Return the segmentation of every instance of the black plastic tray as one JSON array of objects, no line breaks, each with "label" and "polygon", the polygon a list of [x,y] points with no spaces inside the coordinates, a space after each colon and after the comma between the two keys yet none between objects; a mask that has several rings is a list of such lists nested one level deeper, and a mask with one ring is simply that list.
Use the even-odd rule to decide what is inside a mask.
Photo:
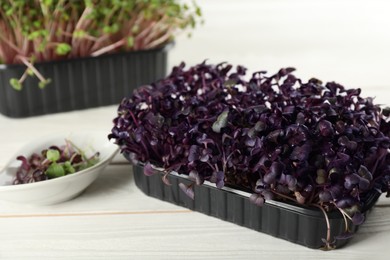
[{"label": "black plastic tray", "polygon": [[11,78],[20,78],[26,69],[25,65],[10,65],[0,64],[0,113],[9,117],[18,118],[90,108],[120,103],[123,98],[130,95],[136,87],[153,82],[166,76],[167,70],[167,54],[173,43],[160,48],[151,50],[126,52],[99,56],[38,63],[33,65],[45,76],[53,81],[43,89],[38,88],[38,79],[34,77],[27,77],[22,90],[18,91],[12,88],[9,82]]},{"label": "black plastic tray", "polygon": [[[194,185],[195,196],[194,201],[180,190],[179,183],[189,184],[192,182],[187,179],[185,175],[179,175],[174,173],[170,174],[168,178],[172,185],[170,187],[162,182],[162,175],[158,174],[151,176],[145,176],[141,166],[134,166],[133,169],[136,186],[147,195],[165,201],[227,221],[280,238],[311,248],[317,249],[325,245],[321,238],[326,238],[326,222],[323,214],[319,209],[313,208],[306,208],[296,205],[275,201],[266,201],[264,205],[260,207],[255,205],[249,201],[249,193],[225,187],[220,189],[210,185],[204,184],[200,186]],[[337,210],[328,214],[331,227],[331,236],[337,236],[344,232],[345,226],[344,220],[342,216]],[[381,194],[375,192],[367,201],[367,203],[363,210],[366,213],[375,203]],[[337,249],[343,246],[351,239],[337,240],[335,244]],[[350,224],[351,231],[356,232],[358,227]]]}]

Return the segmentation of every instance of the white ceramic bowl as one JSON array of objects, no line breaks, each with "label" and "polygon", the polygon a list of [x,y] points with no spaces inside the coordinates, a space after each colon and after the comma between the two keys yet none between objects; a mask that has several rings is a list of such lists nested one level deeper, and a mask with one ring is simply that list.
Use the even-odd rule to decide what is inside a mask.
[{"label": "white ceramic bowl", "polygon": [[[108,141],[106,133],[73,133],[71,134],[58,134],[51,136],[40,138],[24,146],[0,172],[0,200],[19,203],[38,205],[47,205],[54,204],[66,201],[75,197],[83,191],[95,180],[108,164],[114,156],[118,149],[116,145]],[[78,147],[84,151],[87,155],[96,152],[100,153],[99,162],[95,165],[87,169],[64,176],[44,181],[26,184],[12,185],[12,182],[15,177],[16,172],[21,162],[15,159],[19,155],[30,156],[33,152],[38,152],[52,145],[60,145],[65,143],[65,139],[69,139]]]}]

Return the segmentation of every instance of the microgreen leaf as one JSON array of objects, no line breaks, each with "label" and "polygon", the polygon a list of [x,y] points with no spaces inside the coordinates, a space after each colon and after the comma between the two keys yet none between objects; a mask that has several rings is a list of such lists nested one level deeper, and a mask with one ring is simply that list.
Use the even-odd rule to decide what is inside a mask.
[{"label": "microgreen leaf", "polygon": [[75,168],[72,165],[70,161],[66,161],[63,166],[64,170],[65,170],[66,174],[70,174],[76,172]]},{"label": "microgreen leaf", "polygon": [[85,37],[87,35],[86,31],[82,30],[75,30],[73,33],[73,37],[77,39],[78,38],[80,39]]},{"label": "microgreen leaf", "polygon": [[39,83],[39,85],[38,85],[40,89],[42,89],[46,87],[47,85],[51,83],[51,79],[45,79],[47,80],[41,81]]},{"label": "microgreen leaf", "polygon": [[34,74],[33,70],[29,68],[26,70],[26,71],[29,76],[33,76]]},{"label": "microgreen leaf", "polygon": [[55,50],[58,55],[64,55],[68,54],[71,50],[71,46],[69,44],[65,43],[61,43],[57,45]]},{"label": "microgreen leaf", "polygon": [[149,163],[147,163],[144,167],[144,173],[146,176],[150,176],[155,174],[159,172]]},{"label": "microgreen leaf", "polygon": [[361,212],[357,212],[353,215],[352,220],[353,224],[356,225],[360,225],[364,222],[365,218],[363,214]]},{"label": "microgreen leaf", "polygon": [[77,172],[95,165],[99,160],[99,153],[97,152],[89,158],[81,156],[79,152],[84,154],[84,152],[74,145],[70,140],[66,140],[66,144],[62,146],[52,145],[38,153],[34,153],[27,158],[24,156],[19,156],[16,158],[22,162],[21,166],[18,168],[16,176],[12,184],[21,184],[46,180],[59,177]]},{"label": "microgreen leaf", "polygon": [[196,195],[194,195],[193,186],[191,185],[186,185],[183,183],[179,183],[179,186],[182,191],[190,198],[193,200],[194,200],[194,196]]},{"label": "microgreen leaf", "polygon": [[60,152],[58,150],[54,149],[50,149],[48,150],[47,150],[46,154],[46,158],[52,162],[55,162],[59,160],[60,158]]},{"label": "microgreen leaf", "polygon": [[19,80],[15,78],[11,78],[9,82],[10,82],[10,84],[15,90],[20,91],[22,89],[22,85],[19,81]]},{"label": "microgreen leaf", "polygon": [[355,233],[347,231],[337,236],[335,236],[335,239],[340,240],[346,240],[352,238],[354,234]]},{"label": "microgreen leaf", "polygon": [[249,200],[253,203],[258,206],[262,206],[263,205],[265,201],[263,197],[261,195],[257,194],[252,194],[249,198]]},{"label": "microgreen leaf", "polygon": [[47,169],[45,173],[49,178],[55,178],[59,177],[64,176],[66,171],[65,171],[63,166],[59,164],[55,163],[52,163]]},{"label": "microgreen leaf", "polygon": [[134,37],[128,37],[127,40],[127,46],[129,47],[133,47],[134,45]]},{"label": "microgreen leaf", "polygon": [[221,132],[221,128],[226,127],[228,121],[227,120],[229,112],[230,111],[223,111],[218,117],[216,121],[214,122],[212,126],[212,130],[217,133],[219,133]]}]

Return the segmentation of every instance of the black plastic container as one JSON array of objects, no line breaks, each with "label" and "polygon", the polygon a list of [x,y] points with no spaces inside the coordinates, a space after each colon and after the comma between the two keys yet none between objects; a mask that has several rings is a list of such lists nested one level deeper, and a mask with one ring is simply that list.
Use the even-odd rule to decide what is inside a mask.
[{"label": "black plastic container", "polygon": [[[280,238],[311,248],[317,249],[325,245],[321,238],[326,238],[327,231],[325,218],[322,212],[316,208],[308,208],[276,201],[268,201],[261,207],[255,205],[249,201],[249,193],[225,187],[222,189],[218,189],[213,186],[206,184],[200,186],[194,185],[195,198],[193,200],[181,191],[178,184],[183,183],[187,185],[192,182],[183,175],[169,174],[169,180],[172,185],[170,186],[165,185],[162,180],[162,175],[145,176],[143,172],[143,168],[139,166],[133,166],[135,185],[147,195],[162,200],[227,221]],[[339,235],[345,231],[345,223],[343,217],[337,210],[328,214],[330,222],[332,237]],[[362,210],[366,213],[375,203],[381,194],[376,192],[368,198],[365,206]],[[337,249],[343,246],[350,240],[337,240],[335,244]],[[350,225],[351,231],[356,232],[358,227]]]},{"label": "black plastic container", "polygon": [[26,69],[25,65],[0,65],[0,113],[9,117],[19,118],[75,110],[90,108],[120,103],[123,97],[129,96],[136,87],[144,84],[148,84],[166,76],[167,70],[167,52],[173,44],[168,44],[162,48],[150,50],[121,53],[99,56],[33,64],[46,78],[50,78],[52,82],[43,89],[38,88],[38,79],[34,77],[27,77],[20,92],[11,87],[9,82],[11,78],[20,78]]}]

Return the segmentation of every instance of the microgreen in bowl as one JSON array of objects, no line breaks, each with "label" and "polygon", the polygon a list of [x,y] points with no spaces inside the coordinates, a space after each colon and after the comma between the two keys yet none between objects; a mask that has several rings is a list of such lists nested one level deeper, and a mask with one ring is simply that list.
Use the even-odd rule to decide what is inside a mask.
[{"label": "microgreen in bowl", "polygon": [[65,140],[65,145],[59,146],[51,146],[46,149],[42,150],[40,154],[34,153],[27,158],[25,156],[21,155],[16,158],[22,162],[20,167],[18,168],[13,184],[23,184],[41,181],[56,178],[77,172],[83,170],[92,166],[99,162],[99,152],[94,153],[92,156],[88,157],[83,150],[82,150],[69,140]]}]

